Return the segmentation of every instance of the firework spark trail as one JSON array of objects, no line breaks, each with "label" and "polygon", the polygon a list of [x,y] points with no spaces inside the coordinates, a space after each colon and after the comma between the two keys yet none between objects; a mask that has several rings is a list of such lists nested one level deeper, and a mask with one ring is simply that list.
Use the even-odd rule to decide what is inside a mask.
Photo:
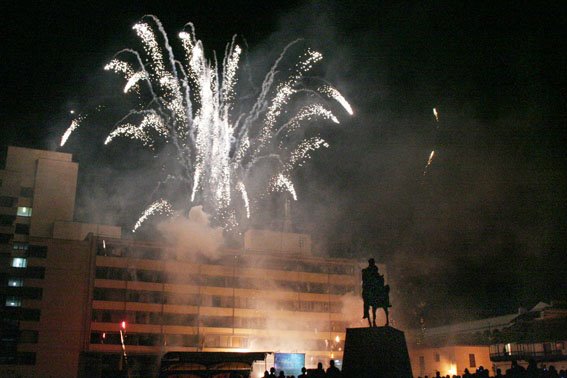
[{"label": "firework spark trail", "polygon": [[297,147],[291,154],[289,161],[285,167],[285,172],[291,172],[297,165],[301,166],[305,161],[310,158],[309,151],[314,151],[322,147],[328,148],[329,144],[323,139],[319,137],[314,137],[309,139],[302,141]]},{"label": "firework spark trail", "polygon": [[72,120],[71,124],[70,125],[63,135],[61,139],[60,146],[64,146],[66,143],[71,134],[79,127],[86,117],[82,115],[79,115],[79,116]]},{"label": "firework spark trail", "polygon": [[243,199],[246,212],[247,218],[250,218],[250,207],[249,200],[246,188],[244,184],[243,183],[239,181],[236,186],[236,189],[241,193],[242,199]]},{"label": "firework spark trail", "polygon": [[[304,88],[305,74],[323,58],[319,52],[307,49],[285,77],[279,78],[286,70],[279,69],[288,52],[299,40],[288,44],[274,62],[262,82],[261,88],[249,110],[244,112],[237,106],[235,90],[242,51],[235,38],[228,44],[221,64],[207,60],[202,41],[197,39],[193,24],[187,23],[179,38],[185,55],[184,63],[176,60],[161,22],[155,16],[147,15],[132,27],[141,42],[142,50],[123,49],[104,68],[122,75],[125,81],[124,94],[137,97],[139,105],[116,123],[106,139],[105,145],[120,137],[141,141],[142,145],[153,149],[157,141],[170,142],[174,149],[166,150],[174,162],[179,163],[177,179],[186,187],[187,206],[204,205],[217,221],[228,226],[236,224],[237,211],[232,193],[238,193],[244,204],[246,217],[250,217],[251,199],[246,182],[261,161],[269,160],[274,173],[265,185],[269,191],[288,191],[296,201],[297,194],[290,177],[294,168],[303,164],[314,150],[330,145],[320,137],[302,138],[295,133],[307,122],[321,120],[339,123],[338,118],[311,94],[319,94],[318,98],[338,102],[349,115],[353,114],[352,108],[338,90],[329,85],[314,89]],[[149,206],[136,223],[134,230],[138,229],[147,218],[154,214],[171,214],[175,210],[168,201],[161,199]],[[286,107],[292,99],[306,102],[296,113]],[[81,122],[78,117],[62,138],[62,146]],[[167,172],[167,181],[173,176]],[[158,187],[166,182],[161,180]]]},{"label": "firework spark trail", "polygon": [[152,215],[159,214],[171,215],[174,211],[172,207],[166,200],[160,199],[149,206],[143,213],[136,223],[132,231],[135,232],[142,224],[146,219]]},{"label": "firework spark trail", "polygon": [[144,117],[138,126],[128,123],[122,125],[118,127],[109,134],[104,143],[105,145],[111,142],[116,136],[123,136],[139,140],[146,146],[153,148],[153,140],[150,135],[145,129],[152,129],[162,136],[167,135],[168,131],[161,119],[155,112],[149,111]]},{"label": "firework spark trail", "polygon": [[[430,154],[427,162],[424,168],[423,172],[423,176],[426,176],[431,165],[434,159],[436,154],[436,150],[432,150]],[[435,106],[432,110],[435,120],[436,125],[436,129],[440,128],[439,127],[439,115],[438,111],[436,107]]]},{"label": "firework spark trail", "polygon": [[320,88],[319,91],[320,92],[327,95],[333,99],[340,103],[347,112],[349,115],[353,115],[353,110],[351,106],[338,90],[330,86],[327,85]]},{"label": "firework spark trail", "polygon": [[297,196],[292,180],[280,173],[272,180],[272,185],[271,183],[272,190],[285,190],[291,194],[292,198],[296,201],[297,201]]},{"label": "firework spark trail", "polygon": [[[316,118],[320,118],[330,120],[337,124],[340,123],[334,114],[319,104],[313,104],[304,107],[300,109],[296,115],[290,120],[282,125],[274,135],[276,138],[281,133],[285,131],[286,137],[292,132],[300,127],[302,122]],[[282,145],[283,141],[281,141],[280,146]]]},{"label": "firework spark trail", "polygon": [[430,154],[429,158],[423,172],[423,176],[425,176],[426,175],[431,164],[435,156],[435,152],[433,149]]},{"label": "firework spark trail", "polygon": [[129,89],[135,88],[136,90],[138,82],[142,80],[148,79],[148,77],[145,71],[139,71],[130,76],[125,86],[123,92],[127,93],[131,90]]}]

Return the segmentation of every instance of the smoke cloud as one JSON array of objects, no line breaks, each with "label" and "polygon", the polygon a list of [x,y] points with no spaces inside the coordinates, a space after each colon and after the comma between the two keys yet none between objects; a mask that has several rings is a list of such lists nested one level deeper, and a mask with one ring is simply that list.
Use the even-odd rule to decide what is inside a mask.
[{"label": "smoke cloud", "polygon": [[220,255],[220,248],[224,245],[223,230],[219,227],[215,228],[210,226],[209,215],[204,212],[202,206],[196,206],[191,209],[187,217],[179,216],[161,222],[157,225],[157,229],[163,236],[169,244],[174,246],[178,259],[183,260],[190,260],[190,257],[198,255],[214,260],[218,259]]}]

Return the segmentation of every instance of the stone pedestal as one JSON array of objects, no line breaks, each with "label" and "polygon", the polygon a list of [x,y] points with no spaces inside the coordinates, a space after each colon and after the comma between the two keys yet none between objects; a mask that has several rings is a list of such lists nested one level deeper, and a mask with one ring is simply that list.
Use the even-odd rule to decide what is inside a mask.
[{"label": "stone pedestal", "polygon": [[347,329],[345,343],[342,372],[344,378],[412,378],[412,371],[404,333],[394,328],[388,326],[384,327],[354,328]]}]

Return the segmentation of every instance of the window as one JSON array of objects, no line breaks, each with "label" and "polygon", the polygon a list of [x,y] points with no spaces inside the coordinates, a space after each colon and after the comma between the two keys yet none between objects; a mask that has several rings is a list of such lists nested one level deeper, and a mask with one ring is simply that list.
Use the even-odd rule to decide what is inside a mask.
[{"label": "window", "polygon": [[14,242],[12,248],[14,249],[12,250],[23,251],[27,251],[28,249],[28,244],[26,243],[22,243]]},{"label": "window", "polygon": [[20,196],[22,197],[29,198],[33,197],[33,188],[27,187],[22,187],[20,192]]},{"label": "window", "polygon": [[13,223],[16,218],[15,216],[7,214],[0,214],[0,226],[12,226]]},{"label": "window", "polygon": [[20,332],[18,342],[24,344],[36,344],[38,341],[38,331],[34,330],[21,330]]},{"label": "window", "polygon": [[16,202],[16,198],[7,196],[0,196],[0,207],[14,207],[14,205]]},{"label": "window", "polygon": [[23,279],[24,278],[10,278],[8,281],[8,286],[11,287],[22,287],[24,282]]},{"label": "window", "polygon": [[18,352],[17,359],[17,365],[35,365],[36,361],[36,353],[34,352]]},{"label": "window", "polygon": [[20,311],[19,316],[19,320],[28,321],[39,321],[40,319],[41,312],[39,309],[22,308]]},{"label": "window", "polygon": [[45,278],[45,267],[32,266],[25,269],[25,273],[24,273],[26,278],[41,279]]},{"label": "window", "polygon": [[472,368],[476,367],[476,365],[475,354],[469,354],[469,366]]},{"label": "window", "polygon": [[31,217],[32,215],[32,208],[30,207],[18,207],[17,211],[17,215],[20,216],[27,217]]},{"label": "window", "polygon": [[10,234],[0,233],[0,243],[5,243],[3,244],[9,243],[12,237],[12,235]]},{"label": "window", "polygon": [[8,296],[6,297],[5,306],[8,307],[21,307],[21,298],[14,296]]},{"label": "window", "polygon": [[440,355],[439,353],[435,353],[435,362],[440,362]]},{"label": "window", "polygon": [[15,232],[17,234],[23,234],[27,235],[29,234],[30,226],[31,225],[27,224],[16,223]]},{"label": "window", "polygon": [[14,258],[13,257],[11,266],[15,268],[26,268],[27,266],[27,259],[25,258]]},{"label": "window", "polygon": [[42,297],[42,292],[43,292],[42,288],[36,287],[25,287],[23,288],[18,290],[21,297],[29,299],[41,299]]}]

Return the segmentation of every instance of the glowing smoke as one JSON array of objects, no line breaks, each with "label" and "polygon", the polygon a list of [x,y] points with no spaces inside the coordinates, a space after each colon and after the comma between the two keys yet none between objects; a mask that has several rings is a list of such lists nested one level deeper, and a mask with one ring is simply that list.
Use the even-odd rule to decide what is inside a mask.
[{"label": "glowing smoke", "polygon": [[171,244],[175,246],[177,254],[179,259],[184,259],[196,255],[201,255],[213,259],[217,259],[220,255],[219,249],[223,246],[224,240],[221,228],[214,228],[210,226],[209,217],[203,210],[200,205],[191,209],[187,217],[179,216],[172,218],[157,225],[158,229]]},{"label": "glowing smoke", "polygon": [[[245,112],[236,100],[235,90],[242,51],[234,38],[227,46],[222,64],[207,59],[202,42],[196,38],[194,27],[190,22],[178,36],[185,55],[183,62],[175,57],[167,36],[159,20],[154,16],[148,15],[132,27],[141,41],[142,50],[123,49],[104,68],[122,76],[125,81],[124,95],[136,97],[140,106],[133,109],[114,125],[114,129],[105,140],[105,145],[120,137],[132,139],[159,153],[170,154],[167,159],[177,165],[175,172],[163,172],[168,181],[173,179],[180,184],[184,210],[200,203],[212,215],[212,219],[228,228],[235,228],[242,213],[248,218],[255,204],[254,193],[250,193],[250,178],[259,163],[269,161],[272,172],[263,185],[266,190],[285,190],[297,199],[290,173],[310,158],[310,153],[321,147],[328,147],[328,143],[318,136],[304,138],[295,132],[308,122],[320,120],[339,123],[338,118],[325,106],[329,100],[337,102],[348,114],[353,115],[353,109],[338,90],[326,84],[317,88],[306,86],[305,74],[323,58],[319,52],[307,49],[291,69],[280,67],[289,50],[298,40],[286,46],[265,77],[252,105]],[[82,120],[78,117],[65,133],[61,141],[63,146]],[[139,218],[136,228],[154,212],[148,210]],[[296,113],[286,106],[292,100],[294,105],[304,103]],[[171,147],[160,149],[166,143]],[[283,71],[290,73],[282,78]]]}]

